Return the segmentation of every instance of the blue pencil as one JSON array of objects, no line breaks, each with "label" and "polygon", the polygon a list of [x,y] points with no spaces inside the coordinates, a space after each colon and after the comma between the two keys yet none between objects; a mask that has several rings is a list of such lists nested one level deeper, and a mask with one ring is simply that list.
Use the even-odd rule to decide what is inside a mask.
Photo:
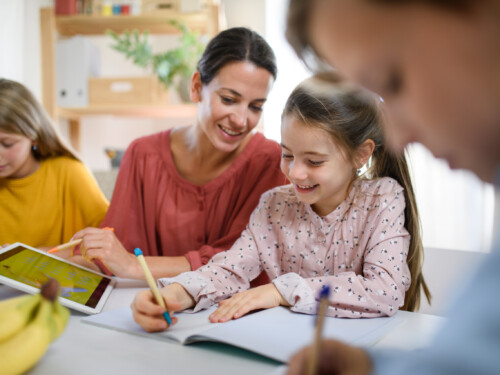
[{"label": "blue pencil", "polygon": [[322,328],[323,328],[324,317],[328,306],[328,300],[330,293],[330,288],[328,285],[324,285],[319,293],[318,304],[316,319],[316,327],[314,336],[314,340],[312,345],[311,352],[308,363],[308,368],[307,375],[313,375],[317,373],[318,362],[320,346]]}]

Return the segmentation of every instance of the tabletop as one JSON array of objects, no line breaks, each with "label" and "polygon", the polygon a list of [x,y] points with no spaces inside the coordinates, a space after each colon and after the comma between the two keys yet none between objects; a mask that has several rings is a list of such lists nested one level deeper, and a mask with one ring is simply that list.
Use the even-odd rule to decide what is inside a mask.
[{"label": "tabletop", "polygon": [[[173,374],[236,374],[240,375],[253,374],[273,374],[280,368],[280,363],[253,353],[227,345],[214,343],[199,343],[192,345],[187,345],[124,333],[84,323],[80,320],[87,315],[72,311],[68,326],[60,338],[51,344],[43,358],[29,373],[38,375],[79,374]],[[398,314],[405,314],[405,320],[376,344],[375,347],[384,348],[415,349],[427,345],[439,326],[444,322],[445,318],[432,315],[399,311]],[[130,280],[118,280],[117,285],[103,309],[107,311],[130,305],[137,292],[147,287],[145,282]],[[0,286],[0,300],[20,293],[6,286]]]}]

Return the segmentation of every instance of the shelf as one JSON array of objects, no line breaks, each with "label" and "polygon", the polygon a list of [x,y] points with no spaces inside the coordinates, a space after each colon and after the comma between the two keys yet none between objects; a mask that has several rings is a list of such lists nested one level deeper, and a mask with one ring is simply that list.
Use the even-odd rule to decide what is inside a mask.
[{"label": "shelf", "polygon": [[150,118],[184,118],[192,120],[196,117],[196,104],[180,104],[178,105],[137,106],[95,106],[84,108],[58,108],[57,110],[58,116],[68,119],[78,119],[83,116],[104,115]]},{"label": "shelf", "polygon": [[185,22],[189,28],[203,34],[213,35],[215,31],[211,26],[209,20],[214,18],[210,9],[201,12],[197,13],[153,15],[129,16],[130,15],[112,16],[86,15],[64,16],[55,16],[55,22],[58,33],[63,36],[86,35],[102,35],[109,29],[119,33],[127,30],[131,31],[135,29],[140,32],[149,31],[150,34],[180,34],[179,30],[168,23],[167,20],[176,20]]},{"label": "shelf", "polygon": [[184,119],[191,123],[196,116],[196,105],[192,104],[136,106],[125,105],[107,106],[93,106],[86,108],[62,108],[57,106],[55,92],[55,47],[58,37],[69,37],[77,35],[105,35],[107,30],[112,30],[118,33],[122,33],[126,30],[143,32],[147,30],[151,34],[180,34],[179,30],[171,25],[166,21],[171,20],[183,21],[191,30],[197,31],[202,35],[213,36],[217,34],[225,23],[223,9],[214,3],[210,3],[203,11],[194,13],[170,13],[132,16],[128,15],[112,16],[88,15],[56,16],[53,8],[41,8],[40,13],[42,80],[42,102],[49,115],[56,121],[60,118],[68,120],[70,142],[75,149],[80,149],[80,120],[86,116],[113,116],[147,118],[161,118]]}]

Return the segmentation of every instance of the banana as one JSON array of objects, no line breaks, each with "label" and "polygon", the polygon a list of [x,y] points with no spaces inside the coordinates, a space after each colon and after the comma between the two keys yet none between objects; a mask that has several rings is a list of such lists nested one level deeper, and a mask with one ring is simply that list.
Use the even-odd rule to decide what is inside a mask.
[{"label": "banana", "polygon": [[56,327],[56,337],[53,338],[55,339],[57,338],[61,335],[65,328],[69,320],[70,315],[70,311],[65,307],[61,305],[60,300],[56,299],[53,304],[53,310],[54,320]]},{"label": "banana", "polygon": [[[0,375],[20,374],[26,371],[36,364],[45,353],[51,342],[61,335],[69,319],[69,310],[61,305],[57,298],[59,286],[56,280],[51,280],[42,286],[41,292],[28,298],[16,298],[18,303],[6,302],[0,303],[0,319],[12,319],[15,314],[24,316],[24,324],[16,323],[19,327],[4,340],[0,342]],[[9,313],[14,310],[14,314]]]},{"label": "banana", "polygon": [[33,296],[29,294],[25,294],[17,297],[15,297],[3,300],[0,301],[0,314],[4,311],[5,311],[14,307],[22,301],[25,300],[29,299]]},{"label": "banana", "polygon": [[33,318],[33,312],[40,302],[42,296],[38,293],[35,295],[25,295],[7,300],[0,305],[0,343],[5,341],[24,328],[29,321]]},{"label": "banana", "polygon": [[20,374],[26,371],[34,365],[45,353],[52,340],[56,335],[56,329],[53,317],[52,303],[48,300],[43,298],[38,307],[35,317],[29,322],[27,326],[16,335],[10,339],[0,344],[0,363],[2,363],[2,373],[9,374]]}]

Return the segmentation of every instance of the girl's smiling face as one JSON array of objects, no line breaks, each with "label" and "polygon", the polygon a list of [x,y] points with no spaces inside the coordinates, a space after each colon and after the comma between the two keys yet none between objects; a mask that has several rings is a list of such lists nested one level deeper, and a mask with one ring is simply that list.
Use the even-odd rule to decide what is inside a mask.
[{"label": "girl's smiling face", "polygon": [[297,196],[300,201],[311,205],[314,211],[321,216],[325,216],[332,212],[347,196],[349,188],[355,177],[355,169],[341,148],[336,144],[331,135],[322,129],[304,124],[293,115],[287,115],[283,117],[281,129],[281,143],[282,151],[281,170],[293,185]]},{"label": "girl's smiling face", "polygon": [[38,169],[39,163],[35,158],[31,150],[33,144],[31,140],[24,136],[0,131],[0,179],[6,178],[13,179],[23,178],[33,173]]}]

